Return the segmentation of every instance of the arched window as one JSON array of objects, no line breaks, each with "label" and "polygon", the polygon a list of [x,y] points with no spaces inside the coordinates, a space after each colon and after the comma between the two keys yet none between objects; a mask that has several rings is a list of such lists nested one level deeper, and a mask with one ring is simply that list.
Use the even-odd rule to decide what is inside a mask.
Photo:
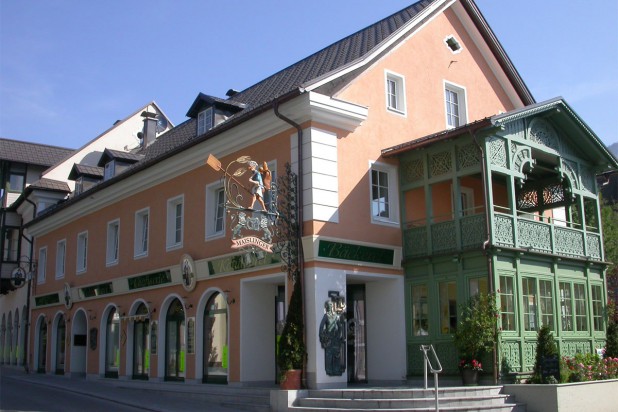
[{"label": "arched window", "polygon": [[134,322],[133,332],[134,336],[133,345],[133,379],[148,379],[150,362],[149,341],[149,313],[145,304],[141,303],[136,312],[137,317]]},{"label": "arched window", "polygon": [[105,372],[105,376],[109,378],[118,378],[118,371],[120,356],[119,340],[120,332],[120,317],[115,307],[109,313],[106,326],[106,351]]},{"label": "arched window", "polygon": [[186,361],[185,357],[186,353],[185,328],[185,315],[182,303],[176,298],[170,306],[167,312],[166,319],[165,371],[165,380],[184,380]]},{"label": "arched window", "polygon": [[215,293],[209,299],[206,305],[204,314],[203,359],[203,383],[227,383],[228,371],[228,334],[227,311],[227,304],[224,296],[220,293]]}]

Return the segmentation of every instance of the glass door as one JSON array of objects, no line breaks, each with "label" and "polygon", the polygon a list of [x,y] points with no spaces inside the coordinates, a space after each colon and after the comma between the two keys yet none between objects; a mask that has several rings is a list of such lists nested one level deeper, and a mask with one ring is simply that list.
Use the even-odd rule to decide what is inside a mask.
[{"label": "glass door", "polygon": [[229,354],[228,337],[227,303],[224,296],[219,293],[215,293],[209,299],[205,308],[204,316],[203,357],[203,383],[227,383]]},{"label": "glass door", "polygon": [[120,328],[120,319],[117,311],[114,307],[110,312],[108,316],[106,328],[106,352],[105,373],[105,377],[110,378],[118,378],[118,372],[120,352],[119,344]]},{"label": "glass door", "polygon": [[47,325],[45,319],[40,322],[39,331],[38,354],[38,358],[37,373],[45,373],[46,369],[46,361],[47,339]]},{"label": "glass door", "polygon": [[185,376],[185,356],[186,352],[185,331],[185,315],[182,303],[177,298],[170,306],[167,313],[166,322],[166,354],[165,358],[166,364],[166,371],[165,380],[172,380],[183,381]]},{"label": "glass door", "polygon": [[149,372],[150,353],[149,352],[149,325],[148,310],[142,302],[135,313],[139,317],[134,321],[133,362],[133,379],[140,379],[147,380]]},{"label": "glass door", "polygon": [[65,351],[66,331],[66,327],[64,317],[65,316],[61,316],[58,322],[57,328],[56,345],[56,357],[55,374],[64,374],[65,364]]},{"label": "glass door", "polygon": [[365,306],[365,285],[348,285],[346,290],[347,298],[346,314],[347,320],[347,359],[348,381],[367,383],[366,355],[366,332],[365,321],[366,317]]},{"label": "glass door", "polygon": [[285,307],[286,300],[285,291],[285,286],[280,284],[277,288],[277,294],[275,298],[275,334],[276,332],[275,341],[275,370],[276,384],[280,383],[279,378],[280,372],[277,360],[278,358],[278,353],[279,341],[282,334],[285,323],[285,314],[286,316]]}]

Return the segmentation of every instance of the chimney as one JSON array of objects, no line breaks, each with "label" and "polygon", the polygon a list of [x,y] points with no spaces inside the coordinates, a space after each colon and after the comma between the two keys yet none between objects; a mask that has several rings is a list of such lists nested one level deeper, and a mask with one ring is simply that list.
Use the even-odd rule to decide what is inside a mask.
[{"label": "chimney", "polygon": [[143,130],[142,147],[144,148],[149,146],[155,141],[156,137],[156,126],[157,124],[156,113],[145,111],[140,114],[143,118],[144,125]]}]

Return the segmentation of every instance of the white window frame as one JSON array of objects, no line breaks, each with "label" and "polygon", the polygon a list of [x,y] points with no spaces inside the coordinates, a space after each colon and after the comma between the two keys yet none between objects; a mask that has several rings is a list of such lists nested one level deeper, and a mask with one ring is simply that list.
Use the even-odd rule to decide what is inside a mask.
[{"label": "white window frame", "polygon": [[[148,256],[149,241],[150,227],[149,229],[150,219],[150,210],[148,207],[143,209],[139,210],[135,213],[135,225],[134,248],[134,258],[140,258]],[[145,228],[144,225],[144,216],[147,219]]]},{"label": "white window frame", "polygon": [[120,219],[116,219],[111,221],[107,225],[107,231],[106,254],[106,266],[110,266],[118,264],[119,258],[120,244],[119,246],[120,238]]},{"label": "white window frame", "polygon": [[[399,226],[399,194],[397,178],[397,170],[396,166],[384,163],[376,162],[370,162],[369,165],[369,209],[371,217],[371,223],[393,226],[394,225]],[[387,174],[388,192],[388,217],[374,216],[373,182],[372,175],[374,170],[378,172],[382,172]]]},{"label": "white window frame", "polygon": [[[166,240],[166,250],[172,250],[180,248],[183,246],[184,227],[184,217],[185,213],[184,206],[184,194],[167,200],[167,217]],[[180,229],[179,241],[177,240],[178,222],[178,218],[180,218]],[[178,204],[182,207],[180,216],[177,216],[177,208]]]},{"label": "white window frame", "polygon": [[65,274],[66,262],[66,239],[63,239],[57,242],[56,252],[55,271],[55,278],[58,279],[64,278]]},{"label": "white window frame", "polygon": [[37,275],[37,284],[41,284],[45,283],[46,279],[47,256],[47,246],[39,248],[38,258]]},{"label": "white window frame", "polygon": [[205,212],[206,218],[205,239],[208,240],[219,238],[225,236],[226,229],[225,198],[223,198],[223,208],[222,212],[223,226],[221,230],[217,230],[216,226],[219,209],[218,208],[218,194],[224,190],[223,184],[220,182],[215,182],[206,186],[205,193],[206,198],[205,199]]},{"label": "white window frame", "polygon": [[[391,112],[401,115],[406,116],[406,96],[405,77],[402,75],[391,71],[385,70],[385,91],[386,109]],[[390,84],[395,84],[395,108],[391,103],[391,89]]]},{"label": "white window frame", "polygon": [[77,236],[77,252],[76,256],[77,260],[76,265],[76,273],[79,274],[85,273],[87,269],[88,240],[88,231],[83,231],[85,232],[80,232]]},{"label": "white window frame", "polygon": [[[446,129],[451,129],[462,126],[467,124],[468,115],[467,110],[467,92],[465,87],[449,82],[445,80],[443,83],[443,87],[442,91],[443,97],[443,103],[445,118]],[[458,99],[457,106],[458,104],[458,125],[454,126],[449,124],[449,117],[447,108],[446,93],[447,90],[452,92],[456,94]]]},{"label": "white window frame", "polygon": [[[214,119],[214,112],[213,107],[209,107],[204,110],[198,113],[197,122],[197,136],[201,135],[205,133],[213,127]],[[210,118],[209,124],[205,121]]]}]

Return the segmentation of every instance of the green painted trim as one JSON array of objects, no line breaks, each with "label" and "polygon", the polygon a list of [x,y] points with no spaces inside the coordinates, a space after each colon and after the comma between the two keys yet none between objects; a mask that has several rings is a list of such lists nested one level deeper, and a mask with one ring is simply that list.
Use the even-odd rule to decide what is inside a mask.
[{"label": "green painted trim", "polygon": [[374,247],[322,240],[319,241],[318,257],[349,261],[356,261],[389,265],[394,265],[395,250],[390,249]]},{"label": "green painted trim", "polygon": [[37,307],[40,306],[55,304],[60,302],[60,298],[58,293],[54,293],[52,294],[35,297],[35,303]]},{"label": "green painted trim", "polygon": [[251,254],[248,262],[245,258],[246,254],[240,254],[214,259],[207,262],[209,276],[213,276],[240,271],[253,268],[263,267],[275,264],[281,264],[281,258],[275,254],[270,254],[266,253],[263,259],[257,259]]},{"label": "green painted trim", "polygon": [[127,279],[129,290],[139,289],[144,288],[161,285],[162,284],[171,283],[171,272],[168,270],[134,277]]},{"label": "green painted trim", "polygon": [[79,289],[79,294],[82,299],[94,297],[98,297],[99,296],[113,293],[113,287],[112,282],[105,283],[84,287]]}]

